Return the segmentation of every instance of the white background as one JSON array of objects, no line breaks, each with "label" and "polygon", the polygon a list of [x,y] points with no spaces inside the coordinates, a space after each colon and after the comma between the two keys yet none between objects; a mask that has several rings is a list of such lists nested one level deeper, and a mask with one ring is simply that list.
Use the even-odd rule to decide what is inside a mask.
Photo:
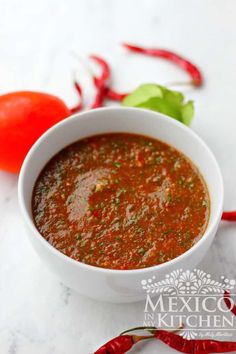
[{"label": "white background", "polygon": [[[165,47],[181,53],[193,60],[202,69],[205,79],[204,88],[197,90],[184,90],[187,97],[195,100],[196,114],[192,127],[208,144],[216,156],[222,170],[225,186],[225,209],[236,208],[236,94],[235,90],[236,76],[236,1],[232,0],[99,0],[20,0],[0,0],[0,93],[26,89],[44,91],[58,95],[70,106],[77,101],[72,85],[72,73],[77,68],[77,76],[86,87],[87,104],[91,101],[92,89],[83,67],[72,53],[84,58],[91,53],[101,54],[108,59],[114,70],[113,80],[114,86],[122,90],[129,90],[144,82],[155,82],[163,84],[173,81],[186,81],[189,77],[179,69],[166,62],[129,54],[120,48],[120,42],[129,41],[148,46]],[[45,268],[28,243],[17,204],[17,176],[1,172],[0,177],[0,354],[91,354],[100,344],[127,328],[142,324],[143,314],[143,303],[128,305],[104,304],[82,297],[66,287]],[[207,257],[199,267],[210,272],[217,281],[222,274],[236,280],[236,225],[222,223]],[[161,344],[155,342],[139,346],[131,353],[172,353]]]}]

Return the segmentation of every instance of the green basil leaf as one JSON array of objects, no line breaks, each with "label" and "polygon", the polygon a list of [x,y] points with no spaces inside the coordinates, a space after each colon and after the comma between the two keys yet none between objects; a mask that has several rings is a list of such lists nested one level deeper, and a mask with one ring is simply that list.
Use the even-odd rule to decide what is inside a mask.
[{"label": "green basil leaf", "polygon": [[137,89],[127,96],[125,98],[122,103],[126,106],[132,106],[134,107],[139,105],[148,100],[152,97],[163,97],[163,91],[160,87],[160,86],[153,84],[146,84],[139,86]]},{"label": "green basil leaf", "polygon": [[182,109],[182,122],[186,125],[190,125],[192,120],[192,118],[194,114],[194,105],[192,100],[190,101],[188,101],[184,106],[183,104],[181,111]]},{"label": "green basil leaf", "polygon": [[193,101],[189,101],[186,103],[184,103],[184,98],[183,94],[177,91],[171,90],[164,87],[160,85],[152,84],[144,84],[139,87],[124,99],[122,103],[125,106],[137,107],[144,108],[159,112],[167,115],[181,122],[186,125],[188,125],[191,123],[194,112],[194,108]]}]

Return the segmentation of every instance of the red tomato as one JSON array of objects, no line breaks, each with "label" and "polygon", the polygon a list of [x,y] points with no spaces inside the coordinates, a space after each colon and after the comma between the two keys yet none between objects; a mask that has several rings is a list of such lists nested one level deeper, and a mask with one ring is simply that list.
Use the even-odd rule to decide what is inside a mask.
[{"label": "red tomato", "polygon": [[0,96],[0,169],[17,173],[19,171],[23,161],[29,149],[40,136],[48,129],[56,123],[62,120],[70,115],[70,111],[62,100],[52,95],[41,93],[24,91],[26,92],[16,92]]}]

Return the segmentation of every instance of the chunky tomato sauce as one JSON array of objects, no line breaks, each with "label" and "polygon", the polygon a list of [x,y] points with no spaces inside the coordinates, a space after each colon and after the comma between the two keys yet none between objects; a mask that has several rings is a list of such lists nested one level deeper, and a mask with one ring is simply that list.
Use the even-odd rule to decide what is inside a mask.
[{"label": "chunky tomato sauce", "polygon": [[209,197],[206,185],[198,170],[189,159],[172,147],[164,143],[145,136],[122,133],[114,133],[90,137],[77,142],[65,148],[50,160],[39,176],[34,189],[32,203],[33,214],[35,223],[42,236],[52,245],[67,256],[84,263],[100,267],[115,269],[135,269],[153,266],[170,260],[180,255],[193,246],[202,236],[208,223],[210,204]]}]

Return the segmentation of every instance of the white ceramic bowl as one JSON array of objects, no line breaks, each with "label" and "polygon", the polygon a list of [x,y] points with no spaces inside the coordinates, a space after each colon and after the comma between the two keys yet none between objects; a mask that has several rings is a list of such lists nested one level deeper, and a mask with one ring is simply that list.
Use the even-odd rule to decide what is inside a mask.
[{"label": "white ceramic bowl", "polygon": [[[141,280],[149,278],[154,275],[160,280],[168,273],[178,268],[191,269],[197,265],[206,254],[214,238],[221,217],[223,198],[223,185],[220,171],[214,156],[204,142],[190,129],[173,119],[152,111],[130,108],[105,108],[92,110],[78,114],[61,122],[50,129],[33,145],[23,164],[19,179],[19,203],[27,228],[30,241],[44,263],[66,284],[80,293],[95,299],[113,302],[132,302],[146,298],[141,286]],[[67,257],[49,244],[40,234],[37,230],[32,219],[31,202],[33,188],[39,173],[52,156],[68,145],[82,138],[101,133],[109,132],[128,132],[146,135],[163,141],[175,147],[189,157],[200,170],[208,186],[211,200],[211,210],[209,224],[202,238],[189,250],[175,259],[163,264],[138,270],[113,270],[100,268],[84,264]]]}]

